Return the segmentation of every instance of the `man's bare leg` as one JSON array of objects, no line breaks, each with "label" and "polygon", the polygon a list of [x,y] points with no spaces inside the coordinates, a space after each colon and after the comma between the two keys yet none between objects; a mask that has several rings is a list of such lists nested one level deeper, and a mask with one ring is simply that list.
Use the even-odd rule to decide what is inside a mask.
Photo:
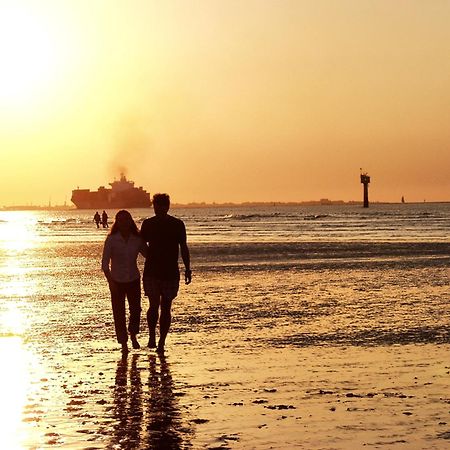
[{"label": "man's bare leg", "polygon": [[165,341],[170,328],[171,322],[171,306],[172,300],[168,300],[163,298],[161,304],[160,327],[160,335],[157,350],[157,352],[162,353],[164,352]]},{"label": "man's bare leg", "polygon": [[153,304],[151,299],[150,302],[150,307],[147,312],[147,319],[149,330],[149,335],[148,348],[156,348],[156,327],[158,319],[159,302],[153,302]]},{"label": "man's bare leg", "polygon": [[140,345],[138,341],[137,340],[137,336],[134,334],[132,334],[130,335],[133,349],[139,349],[140,347]]}]

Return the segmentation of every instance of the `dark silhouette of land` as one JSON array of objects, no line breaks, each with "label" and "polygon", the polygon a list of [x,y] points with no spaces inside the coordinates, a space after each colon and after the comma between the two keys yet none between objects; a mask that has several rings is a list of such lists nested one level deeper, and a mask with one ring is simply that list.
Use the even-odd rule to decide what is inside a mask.
[{"label": "dark silhouette of land", "polygon": [[[171,208],[189,208],[212,207],[248,207],[293,206],[291,207],[299,206],[332,205],[340,205],[363,206],[363,201],[356,201],[352,200],[348,201],[338,200],[321,199],[315,200],[292,202],[271,201],[251,202],[253,201],[243,202],[201,202],[179,203],[172,203]],[[28,205],[12,205],[0,207],[0,211],[31,211],[35,210],[50,211],[75,211],[78,209],[73,206],[61,205],[50,206]],[[371,204],[383,205],[408,204],[445,204],[450,203],[450,199],[445,201],[419,201],[403,202],[399,201],[391,202],[371,201]]]}]

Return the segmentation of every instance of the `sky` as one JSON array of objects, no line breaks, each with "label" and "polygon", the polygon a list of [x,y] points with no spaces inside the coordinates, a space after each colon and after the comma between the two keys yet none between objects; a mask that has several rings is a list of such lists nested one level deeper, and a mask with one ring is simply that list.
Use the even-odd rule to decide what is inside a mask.
[{"label": "sky", "polygon": [[70,204],[71,191],[77,187],[95,189],[118,178],[121,171],[149,192],[168,192],[175,203],[214,202],[341,200],[362,200],[360,168],[371,176],[369,195],[372,201],[442,201],[450,201],[450,0],[165,0],[0,0],[0,206],[23,205]]}]

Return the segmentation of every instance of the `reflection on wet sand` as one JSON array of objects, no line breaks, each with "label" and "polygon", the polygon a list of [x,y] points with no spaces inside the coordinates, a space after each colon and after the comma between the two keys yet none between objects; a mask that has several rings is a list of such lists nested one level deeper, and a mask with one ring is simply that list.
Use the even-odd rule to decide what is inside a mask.
[{"label": "reflection on wet sand", "polygon": [[177,449],[182,448],[183,440],[182,434],[189,430],[183,429],[181,422],[181,414],[173,391],[174,385],[167,360],[164,356],[159,356],[159,372],[155,355],[149,355],[149,374],[148,385],[150,394],[146,402],[146,406],[148,415],[147,432],[147,438],[148,448],[154,448]]},{"label": "reflection on wet sand", "polygon": [[[181,414],[178,402],[174,393],[174,384],[168,363],[164,356],[148,355],[148,367],[143,366],[139,367],[139,354],[133,354],[130,362],[127,358],[120,359],[117,365],[115,381],[113,415],[115,422],[112,442],[107,448],[136,449],[142,448],[149,449],[162,449],[173,450],[191,447],[189,437],[192,431],[189,427],[183,426]],[[141,374],[148,370],[148,378],[147,385],[143,385]]]},{"label": "reflection on wet sand", "polygon": [[41,369],[35,357],[25,346],[21,337],[17,336],[2,336],[0,331],[0,357],[4,366],[0,372],[0,409],[1,449],[10,449],[35,448],[31,443],[36,442],[38,434],[34,426],[28,426],[31,424],[36,425],[43,411],[37,403],[30,401],[35,395],[36,387],[33,383],[33,377],[39,377]]},{"label": "reflection on wet sand", "polygon": [[19,433],[21,422],[22,411],[26,400],[26,389],[28,385],[25,356],[20,338],[14,337],[6,338],[2,337],[0,341],[0,354],[3,362],[8,362],[8,369],[0,371],[0,395],[1,397],[0,420],[2,431],[2,443],[8,448],[20,448]]},{"label": "reflection on wet sand", "polygon": [[129,387],[128,384],[128,362],[127,358],[121,359],[118,363],[116,373],[114,395],[114,409],[113,416],[117,421],[114,430],[114,443],[118,445],[122,448],[130,449],[139,447],[143,415],[142,406],[142,384],[140,374],[137,367],[138,355],[133,355],[131,362],[131,367],[129,373]]}]

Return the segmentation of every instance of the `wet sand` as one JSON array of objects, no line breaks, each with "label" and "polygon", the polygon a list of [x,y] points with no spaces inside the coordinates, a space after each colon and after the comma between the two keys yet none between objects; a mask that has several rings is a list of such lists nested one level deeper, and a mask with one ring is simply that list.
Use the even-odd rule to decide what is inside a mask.
[{"label": "wet sand", "polygon": [[[66,222],[46,220],[25,222],[23,215],[0,222],[2,245],[0,249],[0,403],[1,449],[293,449],[450,449],[450,328],[448,276],[448,241],[430,244],[399,243],[359,244],[353,235],[346,241],[303,244],[293,243],[260,245],[234,242],[236,235],[248,236],[263,227],[268,215],[256,216],[256,225],[246,221],[246,227],[226,228],[219,237],[225,244],[194,243],[191,247],[195,270],[193,284],[182,286],[173,307],[173,321],[164,359],[149,349],[132,350],[124,361],[114,335],[110,296],[99,262],[105,233],[93,228],[90,214],[80,221],[76,217]],[[206,214],[189,228],[212,226],[217,235],[220,222]],[[276,240],[281,228],[290,233],[284,224],[286,216],[269,214],[277,223],[272,236]],[[144,315],[149,300],[143,299],[141,345],[149,339]],[[382,212],[375,218],[392,228],[392,220]],[[8,230],[14,230],[15,239],[8,238]],[[292,225],[298,228],[301,223],[294,217]],[[444,225],[439,225],[443,235],[448,236]],[[408,224],[418,222],[415,215]]]},{"label": "wet sand", "polygon": [[294,448],[317,449],[380,448],[441,449],[450,447],[450,365],[448,345],[402,345],[386,347],[356,347],[252,348],[224,339],[223,344],[208,345],[211,336],[203,333],[170,335],[167,352],[163,358],[149,349],[133,350],[123,359],[117,345],[110,341],[56,344],[33,349],[17,337],[1,337],[0,343],[4,365],[1,386],[3,424],[7,426],[3,433],[3,448],[146,449],[225,448],[286,449]]}]

